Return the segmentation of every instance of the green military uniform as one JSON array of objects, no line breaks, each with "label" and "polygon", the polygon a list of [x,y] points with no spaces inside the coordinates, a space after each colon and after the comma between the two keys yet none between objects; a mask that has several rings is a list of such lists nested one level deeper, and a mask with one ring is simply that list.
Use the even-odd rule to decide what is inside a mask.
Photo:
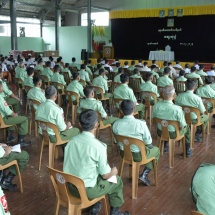
[{"label": "green military uniform", "polygon": [[33,81],[33,77],[31,76],[27,76],[27,77],[24,81],[24,86],[34,87]]},{"label": "green military uniform", "polygon": [[159,78],[159,74],[153,70],[151,72],[156,79],[158,80]]},{"label": "green military uniform", "polygon": [[18,65],[15,69],[15,74],[20,72],[18,71],[21,69]]},{"label": "green military uniform", "polygon": [[1,83],[2,82],[3,91],[4,92],[0,93],[0,97],[1,96],[4,98],[8,105],[12,105],[14,112],[17,113],[19,109],[19,101],[17,99],[10,97],[13,93],[8,87],[6,82],[0,78]]},{"label": "green military uniform", "polygon": [[[123,118],[116,121],[113,125],[113,133],[119,135],[126,136],[138,139],[144,141],[146,149],[146,155],[147,159],[150,159],[151,157],[155,157],[158,162],[160,155],[160,151],[157,147],[153,147],[152,144],[152,138],[145,121],[136,119],[135,118],[134,116],[124,116]],[[142,159],[141,155],[140,150],[136,145],[131,145],[131,149],[133,156],[133,160],[136,162],[140,162]],[[123,150],[124,150],[123,144],[119,142],[120,149],[122,153],[121,152],[122,157],[124,154]],[[151,162],[146,164],[146,168],[152,169],[153,167],[153,163]]]},{"label": "green military uniform", "polygon": [[[40,102],[41,103],[45,102],[46,100],[45,94],[43,90],[42,92],[42,89],[38,87],[34,87],[28,91],[27,96],[28,99],[36,100]],[[34,105],[35,110],[37,109],[37,105]]]},{"label": "green military uniform", "polygon": [[91,78],[93,75],[93,74],[91,70],[87,65],[86,67],[86,71],[89,75]]},{"label": "green military uniform", "polygon": [[158,79],[157,86],[163,87],[171,85],[173,85],[173,81],[166,75],[163,76]]},{"label": "green military uniform", "polygon": [[37,65],[34,69],[36,72],[38,70],[42,72],[44,70],[43,66],[39,65]]},{"label": "green military uniform", "polygon": [[[199,109],[202,114],[206,111],[205,108],[205,107],[200,97],[196,95],[191,91],[187,90],[186,92],[182,93],[180,93],[177,97],[175,101],[176,104],[182,106],[189,106],[194,107]],[[207,123],[208,125],[209,117],[207,115],[201,115],[201,117],[200,121],[203,122],[204,122],[204,126],[206,129]],[[195,113],[191,112],[191,117],[193,125],[194,124],[197,122],[197,115]]]},{"label": "green military uniform", "polygon": [[63,73],[68,73],[69,77],[73,76],[72,75],[70,70],[68,69],[70,68],[64,68],[63,71]]},{"label": "green military uniform", "polygon": [[60,63],[55,64],[58,65],[60,68],[61,72],[63,72],[64,68]]},{"label": "green military uniform", "polygon": [[199,79],[199,84],[202,85],[203,85],[203,82],[199,74],[197,74],[194,72],[186,74],[186,78],[188,79],[197,78]]},{"label": "green military uniform", "polygon": [[[129,88],[127,84],[121,84],[121,85],[114,89],[114,98],[127,99],[128,99],[136,103],[137,101],[133,91],[131,88]],[[140,112],[139,113],[140,120],[141,119],[143,119],[144,115],[145,109],[144,105],[142,103],[137,105],[136,106],[136,111]]]},{"label": "green military uniform", "polygon": [[88,72],[86,72],[86,71],[82,69],[82,71],[81,69],[78,73],[80,74],[80,78],[85,81],[88,82],[90,82],[90,80]]},{"label": "green military uniform", "polygon": [[136,68],[135,65],[132,65],[127,68],[129,69],[127,70],[132,71]]},{"label": "green military uniform", "polygon": [[[3,157],[5,153],[5,151],[1,145],[0,147],[0,163],[1,165],[5,165],[15,160],[18,162],[19,169],[21,173],[24,171],[27,165],[29,158],[29,154],[25,151],[21,151],[21,153],[14,152],[10,152],[6,157]],[[14,165],[10,167],[9,166],[9,171],[13,173],[15,175],[17,175],[16,168]]]},{"label": "green military uniform", "polygon": [[27,77],[27,73],[25,69],[23,68],[21,68],[16,72],[15,77],[15,78],[19,78],[23,80],[24,81]]},{"label": "green military uniform", "polygon": [[[205,85],[200,87],[199,87],[196,92],[196,94],[200,96],[201,97],[210,98],[215,99],[215,90],[212,89],[210,85]],[[213,107],[212,103],[208,102],[207,105],[209,113],[210,112],[212,112],[213,108]]]},{"label": "green military uniform", "polygon": [[49,67],[45,67],[47,68],[44,68],[41,74],[42,75],[47,76],[50,82],[52,75],[53,77],[53,72]]},{"label": "green military uniform", "polygon": [[118,73],[118,71],[119,67],[115,67],[113,70],[114,73]]},{"label": "green military uniform", "polygon": [[183,76],[179,76],[176,80],[177,81],[181,81],[186,82],[187,80],[188,79]]},{"label": "green military uniform", "polygon": [[130,76],[130,78],[140,78],[141,80],[141,84],[145,83],[145,81],[143,81],[142,77],[139,75],[135,74],[135,75]]},{"label": "green military uniform", "polygon": [[[108,164],[107,157],[107,146],[103,143],[96,139],[92,133],[84,131],[80,134],[72,138],[69,142],[65,148],[63,171],[66,173],[74,175],[81,178],[84,182],[86,189],[87,196],[90,200],[108,194],[109,200],[111,207],[121,207],[124,202],[122,189],[123,187],[123,183],[120,177],[117,175],[117,183],[111,183],[101,177],[103,175],[110,173],[111,169]],[[70,184],[69,187],[70,190],[73,195],[78,196],[77,190],[74,186]]]},{"label": "green military uniform", "polygon": [[[83,87],[81,83],[76,80],[74,80],[67,86],[66,90],[74,92],[78,94],[80,98],[81,95],[81,97],[85,97],[83,90]],[[74,96],[72,96],[72,101],[76,101],[76,97]]]},{"label": "green military uniform", "polygon": [[215,203],[214,205],[215,199],[215,179],[214,181],[215,175],[215,165],[205,163],[200,165],[193,178],[191,187],[191,191],[195,200],[197,209],[200,213],[202,213],[206,215],[214,215],[215,213]]},{"label": "green military uniform", "polygon": [[122,73],[119,74],[114,77],[114,82],[121,83],[120,77]]},{"label": "green military uniform", "polygon": [[[18,125],[18,131],[19,135],[24,135],[28,134],[28,118],[24,116],[20,116],[12,117],[10,116],[13,112],[9,107],[7,103],[1,95],[0,97],[0,112],[4,122],[7,125]],[[9,127],[8,130],[12,130],[14,129],[13,127]]]},{"label": "green military uniform", "polygon": [[164,72],[165,67],[163,67],[158,71],[163,74]]},{"label": "green military uniform", "polygon": [[[94,72],[94,75],[99,75],[99,70],[98,70]],[[105,80],[108,80],[108,77],[106,75],[104,76]]]},{"label": "green military uniform", "polygon": [[201,76],[207,76],[207,73],[202,70],[200,70],[195,73]]},{"label": "green military uniform", "polygon": [[108,119],[104,119],[105,118],[107,117],[107,114],[104,109],[102,105],[102,102],[93,98],[88,98],[84,99],[81,99],[80,104],[78,108],[78,113],[81,113],[82,111],[82,109],[91,109],[97,111],[101,114],[101,116],[103,119],[102,121],[104,125],[111,124],[115,122],[115,121],[119,119],[116,117],[108,117]]},{"label": "green military uniform", "polygon": [[[190,143],[190,129],[185,120],[184,113],[181,107],[177,105],[176,105],[171,101],[165,100],[163,101],[157,102],[154,106],[152,116],[152,118],[157,118],[165,120],[169,120],[178,121],[181,128],[180,133],[181,135],[185,135],[185,141],[186,143]],[[168,130],[171,138],[174,139],[176,136],[175,129],[176,128],[170,125],[171,126],[168,126]],[[161,136],[161,126],[162,125],[158,124],[158,135]]]},{"label": "green military uniform", "polygon": [[[64,140],[68,140],[68,142],[71,138],[79,133],[79,129],[77,128],[66,129],[67,127],[64,120],[64,114],[63,109],[58,106],[53,100],[48,99],[38,107],[36,113],[36,120],[39,120],[49,122],[54,124],[58,127],[60,134],[61,139]],[[56,142],[56,138],[55,134],[53,130],[49,128],[47,128],[47,133],[48,131],[49,137],[51,142],[54,143]],[[39,131],[41,135],[42,133],[41,128],[39,128]]]},{"label": "green military uniform", "polygon": [[51,76],[51,82],[56,82],[62,84],[64,86],[66,86],[66,83],[64,79],[64,76],[60,74],[57,72],[52,75],[54,76]]},{"label": "green military uniform", "polygon": [[210,85],[213,90],[215,90],[215,82]]},{"label": "green military uniform", "polygon": [[69,66],[73,68],[73,67],[77,67],[78,70],[80,66],[74,62],[69,65]]}]

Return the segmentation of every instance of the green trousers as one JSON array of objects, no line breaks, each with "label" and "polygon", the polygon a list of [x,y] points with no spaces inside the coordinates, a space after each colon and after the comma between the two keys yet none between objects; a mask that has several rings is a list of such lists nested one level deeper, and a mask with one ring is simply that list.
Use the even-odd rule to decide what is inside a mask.
[{"label": "green trousers", "polygon": [[13,109],[14,112],[17,113],[18,113],[19,107],[19,101],[14,98],[8,97],[6,97],[4,98],[8,105],[12,105]]},{"label": "green trousers", "polygon": [[[17,125],[18,127],[18,134],[21,135],[27,135],[28,133],[28,118],[24,116],[17,116],[15,117],[7,116],[3,118],[4,123],[7,125]],[[9,127],[8,130],[14,130],[14,127]]]},{"label": "green trousers", "polygon": [[[149,159],[153,157],[155,157],[157,162],[158,163],[160,156],[160,151],[158,147],[154,146],[151,148],[150,148],[146,146],[145,145],[146,151],[146,158]],[[136,162],[140,162],[142,159],[141,152],[132,152],[133,157],[133,161]],[[145,165],[145,166],[150,169],[153,169],[153,162],[150,162]],[[120,150],[120,154],[123,159],[124,156],[124,151]]]},{"label": "green trousers", "polygon": [[[209,119],[208,115],[201,115],[200,123],[201,122],[205,123],[204,124],[204,130],[207,126],[209,121]],[[200,126],[198,126],[197,129],[199,132],[202,132],[202,127]],[[193,121],[192,119],[192,124],[196,124],[197,122],[198,121],[194,119]]]},{"label": "green trousers", "polygon": [[[68,143],[70,139],[74,136],[80,133],[80,130],[77,128],[73,128],[60,132],[60,136],[63,141],[68,140]],[[51,135],[49,136],[51,143],[56,143],[57,139],[56,141],[56,137],[55,135]]]},{"label": "green trousers", "polygon": [[144,118],[145,111],[145,107],[142,103],[138,103],[140,104],[136,106],[136,112],[137,110],[139,114],[139,118],[142,119]]},{"label": "green trousers", "polygon": [[[29,154],[25,151],[21,151],[21,153],[15,152],[11,152],[8,156],[0,158],[0,163],[1,165],[5,165],[15,160],[17,160],[20,171],[22,173],[25,169],[27,165],[29,158]],[[9,166],[9,171],[16,175],[17,175],[16,168],[14,165],[10,167]]]},{"label": "green trousers", "polygon": [[[102,177],[100,176],[98,176],[96,185],[94,187],[90,187],[86,188],[86,192],[89,199],[90,200],[100,197],[107,194],[109,199],[110,206],[113,207],[120,207],[122,206],[124,202],[123,193],[123,184],[122,180],[118,175],[117,178],[117,184],[108,182],[107,180],[102,179]],[[68,185],[69,189],[72,194],[77,197],[81,197],[80,196],[76,187],[75,187],[71,184]]]},{"label": "green trousers", "polygon": [[104,125],[104,126],[108,124],[113,124],[116,120],[120,119],[116,117],[108,117],[107,121],[106,119],[102,120],[102,121]]},{"label": "green trousers", "polygon": [[[184,135],[185,137],[185,143],[190,143],[190,136],[191,138],[190,128],[187,124],[183,129],[180,130],[180,135]],[[170,138],[172,139],[176,138],[176,133],[174,132],[169,132]],[[161,136],[161,130],[157,130],[158,137],[159,136]]]}]

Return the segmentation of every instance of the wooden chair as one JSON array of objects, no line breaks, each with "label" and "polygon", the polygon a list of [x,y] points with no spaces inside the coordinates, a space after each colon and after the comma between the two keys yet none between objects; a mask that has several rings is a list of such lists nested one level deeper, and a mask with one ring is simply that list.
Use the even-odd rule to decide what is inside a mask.
[{"label": "wooden chair", "polygon": [[67,85],[69,85],[70,81],[71,83],[71,78],[68,73],[69,72],[64,72],[62,73],[64,77],[64,79]]},{"label": "wooden chair", "polygon": [[200,76],[203,82],[203,86],[205,83],[205,77],[207,76]]},{"label": "wooden chair", "polygon": [[164,99],[163,90],[164,87],[158,86],[158,90],[160,97],[160,98]]},{"label": "wooden chair", "polygon": [[[83,180],[73,175],[67,174],[58,170],[48,167],[50,175],[51,180],[54,187],[57,199],[56,204],[55,211],[55,215],[59,215],[59,211],[60,205],[64,207],[68,208],[68,215],[81,215],[81,213],[82,209],[87,208],[102,200],[104,204],[105,214],[105,215],[109,215],[108,214],[106,199],[105,195],[94,199],[93,200],[89,200],[86,193],[86,189]],[[80,199],[72,195],[68,188],[68,183],[73,184],[77,189],[80,195]]]},{"label": "wooden chair", "polygon": [[38,136],[38,127],[37,123],[35,119],[35,115],[36,111],[34,107],[35,105],[38,106],[41,104],[39,101],[31,99],[28,99],[29,104],[31,112],[31,114],[29,122],[29,135],[31,135],[32,126],[32,122],[34,122],[35,132],[35,136]]},{"label": "wooden chair", "polygon": [[[29,103],[27,98],[26,103],[25,113],[27,116],[28,111]],[[33,88],[34,87],[29,86],[25,86],[25,88],[26,94],[27,94],[29,90]]]},{"label": "wooden chair", "polygon": [[[77,115],[77,109],[79,105],[79,96],[76,92],[68,91],[66,89],[65,94],[66,95],[68,100],[66,114],[66,122],[68,118],[68,115],[69,107],[72,107],[72,123],[74,126]],[[72,100],[72,96],[75,96],[77,104],[78,105],[74,105]]]},{"label": "wooden chair", "polygon": [[128,71],[128,68],[123,68],[124,74],[128,73],[129,69]]},{"label": "wooden chair", "polygon": [[24,84],[24,81],[20,78],[15,78],[15,83],[18,90],[18,94],[20,99],[23,97],[21,97],[22,91],[26,90],[25,89]]},{"label": "wooden chair", "polygon": [[146,76],[147,72],[143,71],[139,71],[140,75],[141,75],[143,80],[146,81]]},{"label": "wooden chair", "polygon": [[40,76],[41,74],[41,70],[38,70],[34,71],[34,76],[37,77],[35,76]]},{"label": "wooden chair", "polygon": [[138,101],[138,97],[140,92],[141,78],[131,78],[130,76],[129,81],[129,87],[133,89],[135,95],[136,95]]},{"label": "wooden chair", "polygon": [[48,77],[44,75],[39,76],[42,78],[43,85],[43,89],[44,89],[50,85],[50,82]]},{"label": "wooden chair", "polygon": [[93,74],[93,79],[94,79],[99,76],[99,74],[95,74],[95,71]]},{"label": "wooden chair", "polygon": [[[181,106],[184,112],[185,112],[185,116],[186,122],[191,128],[191,137],[190,146],[192,150],[194,148],[194,144],[195,134],[197,126],[201,126],[202,128],[202,141],[204,141],[205,135],[204,127],[204,123],[200,121],[201,117],[200,109],[189,106]],[[197,116],[197,122],[196,124],[192,124],[191,115],[190,117],[191,112],[194,112]]]},{"label": "wooden chair", "polygon": [[76,67],[70,67],[71,72],[74,73],[78,72],[78,68]]},{"label": "wooden chair", "polygon": [[112,83],[112,93],[113,93],[115,88],[121,85],[123,83],[113,82]]},{"label": "wooden chair", "polygon": [[152,96],[154,100],[154,103],[158,102],[157,101],[157,97],[155,93],[147,91],[143,91],[140,93],[140,97],[141,101],[143,101],[143,97],[144,97],[144,101],[146,102],[143,102],[145,106],[145,121],[148,117],[148,113],[149,113],[150,123],[151,126],[153,123],[152,119],[152,115],[153,105],[151,105],[151,101],[150,103]]},{"label": "wooden chair", "polygon": [[[162,155],[163,155],[164,145],[163,143],[162,145],[162,141],[168,141],[169,143],[169,167],[172,168],[174,167],[174,157],[175,141],[179,141],[182,140],[183,146],[183,155],[185,160],[186,158],[186,152],[185,139],[184,135],[180,135],[180,128],[179,123],[178,121],[166,120],[161,119],[157,118],[154,118],[156,125],[160,124],[161,126],[161,134],[160,138],[157,134],[158,141],[158,145]],[[175,139],[171,139],[168,129],[168,125],[170,125],[174,127],[175,129],[176,135]]]},{"label": "wooden chair", "polygon": [[11,161],[10,163],[3,165],[0,164],[0,170],[3,170],[8,168],[14,165],[15,165],[17,174],[19,180],[20,188],[20,192],[23,193],[23,188],[21,175],[17,161],[18,160],[13,160],[15,161]]},{"label": "wooden chair", "polygon": [[[114,134],[116,141],[122,143],[124,147],[124,156],[125,157],[121,158],[121,163],[119,169],[119,175],[121,178],[124,165],[125,164],[129,164],[130,166],[130,171],[132,179],[132,199],[137,199],[138,189],[138,184],[139,170],[141,165],[144,165],[152,161],[153,162],[154,170],[155,184],[157,187],[157,178],[158,180],[157,173],[157,165],[155,157],[153,157],[149,159],[146,158],[146,154],[145,143],[142,141],[138,139],[125,136],[118,135]],[[132,153],[130,149],[131,145],[136,145],[140,150],[142,158],[142,161],[138,162],[134,162]]]},{"label": "wooden chair", "polygon": [[187,77],[187,75],[184,76],[188,79],[186,80],[195,80],[197,84],[197,89],[200,85],[199,78],[191,78]]},{"label": "wooden chair", "polygon": [[176,94],[181,93],[186,91],[186,82],[174,80],[173,82],[174,84],[175,92],[178,93]]},{"label": "wooden chair", "polygon": [[80,80],[79,82],[81,82],[84,88],[85,86],[86,88],[86,81],[85,81],[81,79]]},{"label": "wooden chair", "polygon": [[[62,96],[66,94],[64,92],[64,88],[63,84],[56,82],[50,82],[50,85],[52,85],[56,88],[58,93],[57,92],[58,97],[57,102],[58,100],[58,104],[61,108],[62,102]],[[61,93],[59,93],[59,91],[58,87],[60,87]]]},{"label": "wooden chair", "polygon": [[192,210],[191,215],[206,215],[201,213],[200,212],[194,211],[193,211]]},{"label": "wooden chair", "polygon": [[[48,144],[49,146],[49,165],[50,167],[54,167],[54,155],[56,159],[57,158],[58,150],[56,150],[56,146],[62,145],[68,142],[70,140],[64,140],[64,141],[61,139],[58,127],[56,125],[49,122],[42,121],[38,120],[36,120],[37,124],[41,127],[42,131],[42,135],[43,135],[42,139],[40,155],[39,162],[39,170],[41,169],[41,165],[43,149],[45,144]],[[55,134],[56,138],[56,143],[51,143],[49,137],[49,135],[47,131],[47,128],[49,128],[53,130]]]}]

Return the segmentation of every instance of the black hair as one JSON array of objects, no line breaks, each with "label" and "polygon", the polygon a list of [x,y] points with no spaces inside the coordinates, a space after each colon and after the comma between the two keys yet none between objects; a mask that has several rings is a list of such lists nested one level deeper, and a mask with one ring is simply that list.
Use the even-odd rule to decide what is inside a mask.
[{"label": "black hair", "polygon": [[80,74],[76,72],[74,73],[72,73],[73,80],[76,80],[79,75],[80,77]]},{"label": "black hair", "polygon": [[129,79],[129,75],[127,74],[121,74],[120,77],[121,84],[122,82],[123,84],[127,82]]},{"label": "black hair", "polygon": [[42,78],[39,76],[34,76],[33,79],[33,83],[35,87],[41,80],[42,82]]},{"label": "black hair", "polygon": [[180,64],[180,61],[178,60],[177,59],[176,64]]},{"label": "black hair", "polygon": [[187,86],[187,90],[192,90],[196,87],[197,83],[196,81],[192,79],[188,79],[187,81],[186,88]]},{"label": "black hair", "polygon": [[146,75],[146,81],[149,81],[153,75],[151,72],[147,72]]},{"label": "black hair", "polygon": [[120,63],[118,61],[116,64],[116,67],[120,67]]},{"label": "black hair", "polygon": [[51,62],[49,61],[46,62],[46,67],[50,67],[51,66]]},{"label": "black hair", "polygon": [[101,74],[105,73],[105,71],[102,67],[100,70],[99,68],[99,75],[103,75]]},{"label": "black hair", "polygon": [[189,68],[189,64],[187,64],[189,63],[185,64],[185,68]]},{"label": "black hair", "polygon": [[106,64],[109,62],[106,58],[105,63]]},{"label": "black hair", "polygon": [[156,60],[152,60],[152,64],[155,64],[156,62]]},{"label": "black hair", "polygon": [[119,74],[123,72],[123,68],[121,66],[120,68],[119,66],[118,71]]},{"label": "black hair", "polygon": [[38,61],[38,64],[42,63],[44,61],[40,58]]},{"label": "black hair", "polygon": [[69,63],[65,63],[65,67],[68,68],[69,67]]},{"label": "black hair", "polygon": [[163,64],[163,66],[168,66],[168,62],[166,61],[164,61]]},{"label": "black hair", "polygon": [[133,72],[134,74],[138,74],[139,72],[139,71],[136,67]]},{"label": "black hair", "polygon": [[184,70],[180,70],[179,75],[180,76],[184,76],[185,75],[185,71]]},{"label": "black hair", "polygon": [[135,61],[133,59],[131,62],[131,65],[135,65]]},{"label": "black hair", "polygon": [[61,57],[57,58],[57,63],[60,63],[61,62],[61,58],[59,58]]},{"label": "black hair", "polygon": [[75,62],[76,60],[76,58],[74,57],[72,57],[72,62]]},{"label": "black hair", "polygon": [[90,60],[88,60],[88,64],[91,64],[92,61]]},{"label": "black hair", "polygon": [[29,68],[28,66],[27,71],[28,76],[32,75],[34,72],[34,68],[30,67]]},{"label": "black hair", "polygon": [[123,100],[120,106],[122,111],[125,116],[130,115],[133,113],[134,109],[134,102],[130,100]]},{"label": "black hair", "polygon": [[204,68],[204,64],[201,64],[199,67],[200,70],[203,70]]},{"label": "black hair", "polygon": [[101,64],[97,64],[97,68],[98,70],[102,68],[102,65]]},{"label": "black hair", "polygon": [[55,87],[51,85],[49,86],[45,89],[45,95],[46,99],[51,99],[53,96],[54,95],[58,92],[57,91]]},{"label": "black hair", "polygon": [[168,66],[173,64],[172,63],[172,62],[168,62]]},{"label": "black hair", "polygon": [[191,67],[191,72],[195,72],[196,71],[196,67],[194,66]]},{"label": "black hair", "polygon": [[97,113],[93,110],[89,110],[91,109],[87,110],[86,110],[82,112],[79,116],[79,121],[84,132],[85,131],[90,131],[94,128],[96,123],[98,120],[98,118]]},{"label": "black hair", "polygon": [[86,69],[86,65],[85,64],[81,64],[81,69]]},{"label": "black hair", "polygon": [[151,70],[155,69],[156,67],[156,65],[151,65]]},{"label": "black hair", "polygon": [[208,84],[212,84],[214,81],[214,77],[210,76],[206,76],[205,79],[205,83]]},{"label": "black hair", "polygon": [[126,61],[125,60],[124,65],[128,65],[128,61]]},{"label": "black hair", "polygon": [[142,59],[139,59],[138,62],[141,63],[142,63]]},{"label": "black hair", "polygon": [[165,67],[164,70],[164,74],[170,74],[170,68],[169,67]]},{"label": "black hair", "polygon": [[96,89],[92,86],[88,86],[86,87],[85,87],[83,91],[85,96],[88,98],[89,96],[92,92],[93,91]]},{"label": "black hair", "polygon": [[147,66],[148,64],[149,63],[145,61],[144,64],[144,66]]},{"label": "black hair", "polygon": [[54,72],[55,72],[59,71],[57,70],[61,68],[60,67],[59,65],[55,65],[54,68]]}]

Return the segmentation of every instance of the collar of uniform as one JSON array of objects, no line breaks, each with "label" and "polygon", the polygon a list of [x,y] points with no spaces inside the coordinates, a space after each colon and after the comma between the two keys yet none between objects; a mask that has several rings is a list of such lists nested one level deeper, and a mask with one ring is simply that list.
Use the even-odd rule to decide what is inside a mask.
[{"label": "collar of uniform", "polygon": [[90,132],[84,131],[83,130],[82,135],[90,137],[94,137],[95,138],[94,134],[93,134]]},{"label": "collar of uniform", "polygon": [[33,87],[36,89],[42,91],[42,89],[38,87]]},{"label": "collar of uniform", "polygon": [[186,93],[192,93],[193,95],[193,91],[189,90],[187,90]]},{"label": "collar of uniform", "polygon": [[49,99],[48,99],[45,101],[52,103],[56,105],[56,104],[53,100]]},{"label": "collar of uniform", "polygon": [[207,84],[203,86],[206,88],[211,88],[211,86]]},{"label": "collar of uniform", "polygon": [[146,83],[152,84],[152,82],[150,81],[146,81]]},{"label": "collar of uniform", "polygon": [[134,117],[133,115],[126,115],[128,116],[124,116],[123,119],[135,118]]},{"label": "collar of uniform", "polygon": [[169,100],[163,100],[164,104],[165,103],[173,104],[173,102]]},{"label": "collar of uniform", "polygon": [[86,100],[97,100],[94,98],[86,98]]},{"label": "collar of uniform", "polygon": [[126,84],[122,84],[120,85],[128,87],[128,85]]}]

